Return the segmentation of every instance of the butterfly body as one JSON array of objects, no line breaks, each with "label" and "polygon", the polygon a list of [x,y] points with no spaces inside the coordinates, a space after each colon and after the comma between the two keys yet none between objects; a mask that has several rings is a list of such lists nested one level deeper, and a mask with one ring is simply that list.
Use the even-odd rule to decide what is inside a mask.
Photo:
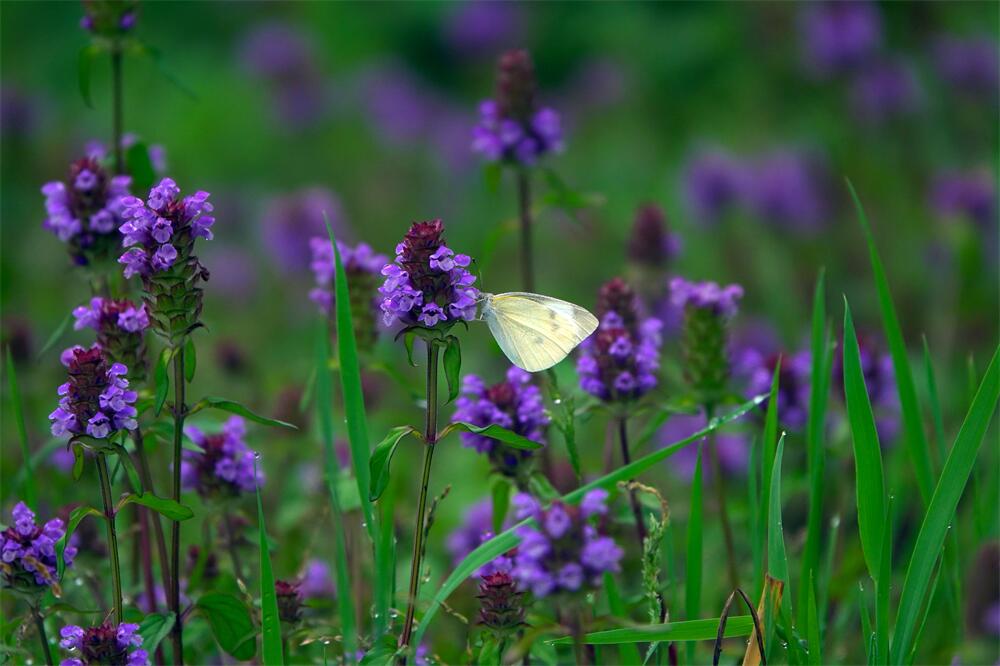
[{"label": "butterfly body", "polygon": [[577,346],[597,329],[597,318],[585,309],[572,303],[543,295],[524,292],[510,292],[501,294],[483,294],[481,316],[504,353],[513,364],[529,372],[538,372],[549,368],[561,361]]}]

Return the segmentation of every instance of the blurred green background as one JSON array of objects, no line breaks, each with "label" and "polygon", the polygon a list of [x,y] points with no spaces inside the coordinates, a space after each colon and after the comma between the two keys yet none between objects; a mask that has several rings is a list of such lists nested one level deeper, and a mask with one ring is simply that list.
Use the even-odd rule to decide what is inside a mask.
[{"label": "blurred green background", "polygon": [[[534,3],[484,7],[479,3],[223,3],[151,2],[142,5],[135,35],[162,55],[125,59],[125,130],[166,149],[167,172],[184,191],[209,190],[217,208],[216,240],[202,245],[201,257],[211,272],[203,318],[208,330],[197,334],[199,369],[191,395],[222,395],[307,426],[295,404],[311,371],[315,322],[308,260],[289,260],[281,245],[301,243],[307,233],[283,230],[273,201],[309,187],[328,188],[339,201],[337,228],[389,255],[411,221],[443,217],[450,247],[478,258],[484,289],[495,292],[518,288],[513,181],[490,188],[469,145],[478,102],[492,94],[496,55],[510,47],[527,47],[535,59],[541,100],[563,114],[567,150],[545,163],[569,185],[601,202],[572,214],[548,206],[537,216],[538,290],[591,307],[600,284],[629,270],[626,247],[636,207],[648,201],[660,205],[684,247],[663,274],[743,284],[746,294],[737,327],[767,322],[785,350],[805,346],[812,288],[821,265],[827,269],[829,316],[839,332],[843,293],[850,299],[859,328],[877,337],[880,326],[868,258],[843,178],[850,177],[868,210],[914,359],[923,333],[935,357],[949,432],[953,432],[966,403],[969,360],[981,371],[997,339],[997,240],[995,190],[998,154],[997,81],[983,90],[961,90],[942,73],[938,48],[942,39],[985,39],[995,49],[1000,8],[993,2],[893,2],[872,6],[882,27],[873,59],[902,63],[911,80],[889,81],[860,101],[856,74],[819,75],[810,64],[802,17],[814,6],[792,3]],[[39,359],[38,352],[69,311],[89,298],[89,286],[72,267],[59,240],[43,229],[42,183],[61,178],[89,140],[110,141],[109,68],[105,57],[93,63],[92,109],[78,91],[78,56],[88,42],[77,3],[7,3],[0,8],[2,102],[2,285],[4,343],[15,345],[32,446],[43,445],[60,375],[59,350],[90,336],[72,332]],[[756,171],[776,151],[808,155],[815,181],[808,189],[822,211],[809,230],[738,211],[712,224],[698,219],[688,195],[686,173],[704,150],[724,150]],[[271,531],[280,536],[275,558],[278,576],[293,576],[307,548],[326,554],[322,504],[293,474],[319,474],[320,449],[312,432],[290,436],[254,427],[247,441],[264,454]],[[434,493],[450,482],[454,493],[441,506],[430,558],[435,576],[444,574],[449,560],[439,545],[469,503],[485,496],[487,464],[455,441],[435,462]],[[973,174],[991,190],[993,204],[979,220],[934,203],[941,177],[950,173]],[[372,437],[401,422],[420,423],[420,409],[384,376],[370,401]],[[482,326],[463,336],[464,369],[498,381],[505,362]],[[21,456],[6,404],[3,427],[3,516],[8,516]],[[65,474],[46,467],[38,472],[50,509],[82,498]],[[598,470],[604,424],[594,418],[578,436],[592,471]],[[419,387],[421,369],[408,370],[402,347],[383,340],[380,356]],[[687,490],[666,484],[663,490],[681,517]],[[397,471],[417,468],[415,450],[394,464]],[[416,482],[403,474],[398,496],[411,498]],[[576,380],[569,362],[559,372],[567,386]],[[677,363],[677,342],[668,340],[663,353]],[[557,433],[551,434],[554,455],[564,455]],[[996,463],[995,438],[986,459]]]}]

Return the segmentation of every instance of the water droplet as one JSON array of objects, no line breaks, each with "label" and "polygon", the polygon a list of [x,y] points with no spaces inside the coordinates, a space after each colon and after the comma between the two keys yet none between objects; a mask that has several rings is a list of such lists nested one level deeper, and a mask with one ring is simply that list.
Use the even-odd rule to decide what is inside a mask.
[{"label": "water droplet", "polygon": [[262,458],[262,456],[260,452],[254,452],[254,458],[256,461],[260,461]]},{"label": "water droplet", "polygon": [[562,404],[562,400],[561,398],[557,398],[553,401],[555,405],[560,405]]},{"label": "water droplet", "polygon": [[323,639],[322,642],[324,646],[329,646],[331,642],[329,639]]}]

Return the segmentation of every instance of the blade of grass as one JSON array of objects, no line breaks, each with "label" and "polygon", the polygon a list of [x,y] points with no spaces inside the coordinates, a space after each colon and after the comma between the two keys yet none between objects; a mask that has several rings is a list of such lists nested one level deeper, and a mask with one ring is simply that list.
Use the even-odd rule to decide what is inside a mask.
[{"label": "blade of grass", "polygon": [[901,664],[908,659],[920,610],[926,596],[935,562],[954,519],[959,501],[967,484],[985,434],[1000,398],[1000,372],[998,368],[999,348],[994,354],[960,430],[952,446],[918,534],[903,585],[891,651],[892,663]]},{"label": "blade of grass", "polygon": [[[711,618],[668,623],[630,628],[615,629],[589,633],[583,636],[583,643],[593,645],[617,645],[655,641],[670,641],[675,642],[716,640],[720,618]],[[753,631],[753,621],[750,615],[728,617],[724,638],[750,636]],[[549,641],[555,645],[567,645],[572,643],[572,637],[563,637]]]},{"label": "blade of grass", "polygon": [[760,507],[760,482],[759,471],[761,464],[761,438],[754,437],[751,442],[748,469],[748,504],[750,515],[750,531],[751,553],[754,575],[754,590],[762,589],[764,577],[764,554],[766,546],[766,533]]},{"label": "blade of grass", "polygon": [[[604,585],[608,600],[610,613],[614,617],[620,618],[627,621],[628,617],[621,595],[614,577],[611,573],[607,572],[604,575]],[[633,643],[623,643],[619,649],[619,657],[622,664],[639,664],[643,661],[640,656],[638,647]]]},{"label": "blade of grass", "polygon": [[807,591],[807,601],[808,607],[807,616],[808,662],[812,666],[822,666],[823,662],[822,653],[822,643],[820,635],[820,627],[815,590],[814,572],[810,570],[810,576],[807,584],[802,585]]},{"label": "blade of grass", "polygon": [[875,582],[876,605],[875,610],[875,627],[876,643],[875,659],[877,663],[888,663],[889,635],[891,623],[890,610],[890,597],[892,566],[891,551],[893,534],[892,525],[892,509],[893,501],[891,495],[887,502],[885,526],[881,548],[881,563],[878,577]]},{"label": "blade of grass", "polygon": [[909,456],[914,466],[918,487],[924,506],[930,502],[933,485],[933,476],[930,463],[928,443],[925,434],[911,370],[903,337],[886,276],[865,211],[851,182],[846,180],[867,243],[877,291],[884,331],[892,360],[900,402],[903,424],[903,439]]},{"label": "blade of grass", "polygon": [[824,434],[826,423],[826,410],[830,381],[827,360],[829,355],[827,329],[825,313],[825,272],[821,268],[814,293],[811,340],[811,368],[809,410],[807,426],[807,464],[809,483],[809,503],[806,536],[801,558],[798,625],[808,635],[810,631],[808,611],[811,607],[808,598],[816,592],[811,589],[814,573],[818,567],[823,526],[823,507],[825,456]]},{"label": "blade of grass", "polygon": [[33,462],[29,447],[22,403],[11,350],[9,345],[6,351],[6,366],[9,392],[15,422],[22,454],[22,463],[27,469],[27,473],[24,477],[23,489],[25,501],[34,510],[38,510],[35,476],[32,470]]},{"label": "blade of grass", "polygon": [[260,590],[262,637],[262,653],[263,663],[284,665],[284,657],[282,645],[282,637],[274,579],[259,485],[256,489],[256,496],[258,519],[260,570]]},{"label": "blade of grass", "polygon": [[[784,589],[780,609],[780,617],[786,631],[789,657],[790,663],[798,663],[796,641],[792,640],[791,603],[791,591],[787,557],[783,531],[781,492],[781,468],[785,437],[783,432],[778,441],[774,459],[769,493],[768,556],[768,574],[773,578],[783,583]],[[765,646],[769,653],[773,650],[769,641]]]},{"label": "blade of grass", "polygon": [[[686,438],[640,458],[563,496],[563,501],[574,504],[583,498],[586,493],[596,488],[613,489],[618,482],[636,477],[649,468],[667,459],[685,446],[702,439],[711,432],[742,416],[759,405],[765,398],[761,395],[741,405],[729,414],[714,418],[702,429]],[[419,645],[424,633],[444,601],[478,568],[520,543],[520,537],[515,534],[518,527],[528,524],[529,520],[524,520],[478,546],[459,563],[430,600],[417,628],[412,644]]]},{"label": "blade of grass", "polygon": [[335,455],[332,404],[332,384],[329,365],[329,333],[325,318],[318,327],[316,345],[316,384],[315,388],[317,412],[324,451],[324,465],[326,481],[331,503],[334,522],[333,537],[334,543],[335,569],[337,581],[339,611],[344,639],[345,660],[349,663],[353,662],[357,647],[357,638],[354,625],[354,605],[350,592],[351,588],[344,535],[344,521],[337,489],[338,469]]},{"label": "blade of grass", "polygon": [[[686,616],[689,621],[697,619],[700,615],[702,576],[703,536],[703,446],[699,442],[697,451],[696,464],[691,486],[690,510],[687,531],[687,555],[685,563],[685,606]],[[694,663],[696,646],[692,643],[686,646],[687,662]]]},{"label": "blade of grass", "polygon": [[866,661],[870,665],[875,663],[874,654],[874,639],[875,635],[872,629],[871,618],[866,596],[863,585],[859,583],[858,594],[858,604],[862,627],[862,643],[864,647],[866,656]]},{"label": "blade of grass", "polygon": [[836,556],[839,531],[841,520],[839,514],[831,517],[829,528],[829,536],[822,566],[822,570],[818,588],[818,614],[821,624],[820,630],[821,640],[825,637],[825,621],[827,614],[829,595],[829,586],[832,576],[834,561]]},{"label": "blade of grass", "polygon": [[882,458],[876,426],[862,370],[859,348],[848,302],[845,297],[843,368],[843,380],[855,460],[857,520],[863,554],[869,574],[874,581],[878,579],[881,563],[881,545],[884,532],[885,508],[885,497]]}]

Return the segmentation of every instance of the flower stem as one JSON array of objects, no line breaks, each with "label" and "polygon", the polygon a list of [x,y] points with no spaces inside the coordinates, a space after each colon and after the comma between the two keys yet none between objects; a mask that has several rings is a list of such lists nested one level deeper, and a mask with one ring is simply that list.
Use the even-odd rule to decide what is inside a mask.
[{"label": "flower stem", "polygon": [[[424,528],[430,472],[437,434],[437,413],[438,347],[430,340],[427,344],[426,414],[423,470],[418,502],[412,562],[411,567],[407,610],[399,645],[402,649],[408,647],[411,640],[424,546]],[[405,664],[405,653],[402,659]]]},{"label": "flower stem", "polygon": [[123,98],[122,53],[121,45],[117,39],[112,45],[111,54],[112,78],[112,134],[114,157],[115,173],[120,175],[125,173],[125,167],[122,147],[123,121]]},{"label": "flower stem", "polygon": [[111,561],[111,576],[112,580],[115,624],[121,624],[123,616],[123,601],[119,555],[113,498],[109,472],[105,453],[97,453],[97,463],[103,503],[108,532],[109,550]]},{"label": "flower stem", "polygon": [[520,230],[522,285],[524,291],[534,292],[534,276],[532,230],[530,177],[527,169],[521,167],[517,172]]},{"label": "flower stem", "polygon": [[[634,489],[630,489],[629,493],[632,509],[635,519],[640,551],[642,554],[647,535],[637,491]],[[618,420],[619,439],[623,463],[626,466],[630,464],[630,458],[627,429],[627,419],[621,416]]]},{"label": "flower stem", "polygon": [[[185,398],[184,345],[183,341],[175,346],[173,357],[173,378],[175,394],[173,408],[174,421],[172,499],[179,503],[181,491],[181,457],[183,438],[183,426],[186,413]],[[176,520],[172,522],[171,535],[171,562],[170,569],[173,574],[170,578],[171,585],[168,600],[169,609],[174,613],[176,618],[172,631],[173,654],[175,664],[183,664],[183,625],[180,610],[180,521]]]},{"label": "flower stem", "polygon": [[237,547],[237,533],[230,515],[228,511],[225,511],[221,519],[225,529],[228,549],[235,575],[239,581],[244,581],[242,566]]},{"label": "flower stem", "polygon": [[[147,515],[156,542],[157,552],[160,563],[162,584],[165,595],[171,588],[171,572],[165,536],[158,512],[148,510]],[[136,450],[138,465],[138,470],[144,491],[156,495],[148,458],[144,446],[144,439],[140,429],[136,428],[132,433],[133,440]]]},{"label": "flower stem", "polygon": [[[709,435],[708,448],[713,480],[717,495],[718,508],[722,525],[727,557],[727,568],[731,589],[737,589],[739,585],[733,535],[727,509],[725,483],[722,471],[715,430]],[[714,406],[709,404],[705,406],[706,424],[710,423],[714,415]]]},{"label": "flower stem", "polygon": [[53,666],[54,662],[49,642],[47,636],[44,620],[37,605],[32,604],[30,608],[32,617],[33,617],[42,647],[47,666]]}]

